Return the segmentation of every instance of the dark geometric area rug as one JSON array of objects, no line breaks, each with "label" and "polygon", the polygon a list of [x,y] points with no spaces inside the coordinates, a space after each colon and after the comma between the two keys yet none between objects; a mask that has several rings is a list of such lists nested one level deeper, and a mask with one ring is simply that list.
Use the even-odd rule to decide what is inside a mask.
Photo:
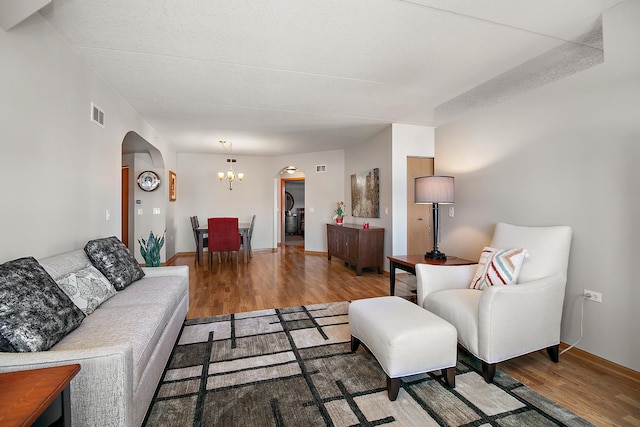
[{"label": "dark geometric area rug", "polygon": [[350,336],[348,322],[348,302],[341,302],[252,312],[198,319],[187,320],[147,415],[145,426],[381,426],[592,426],[588,422],[530,389],[498,370],[493,384],[486,384],[478,372],[479,362],[463,352],[459,352],[456,374],[456,387],[452,389],[446,386],[439,372],[404,378],[397,401],[388,401],[385,375],[373,356],[362,345],[356,353],[350,353]]}]

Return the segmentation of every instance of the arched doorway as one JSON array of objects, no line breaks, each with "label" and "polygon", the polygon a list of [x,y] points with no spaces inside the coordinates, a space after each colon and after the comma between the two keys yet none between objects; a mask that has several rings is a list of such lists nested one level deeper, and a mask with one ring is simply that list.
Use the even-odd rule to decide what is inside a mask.
[{"label": "arched doorway", "polygon": [[[166,206],[168,198],[168,188],[163,157],[159,150],[135,132],[131,131],[125,135],[122,144],[122,186],[121,201],[122,207],[121,214],[122,226],[121,235],[123,241],[140,262],[144,262],[140,254],[137,237],[141,236],[146,239],[150,231],[160,235],[166,228],[165,223]],[[150,171],[156,174],[160,180],[160,185],[152,191],[144,191],[137,184],[138,175],[146,171]],[[165,246],[161,251],[161,260],[166,260]]]}]

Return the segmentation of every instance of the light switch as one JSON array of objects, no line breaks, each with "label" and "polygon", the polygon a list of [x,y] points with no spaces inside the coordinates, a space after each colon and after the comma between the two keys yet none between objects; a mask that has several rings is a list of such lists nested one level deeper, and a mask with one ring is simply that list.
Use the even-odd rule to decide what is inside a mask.
[{"label": "light switch", "polygon": [[454,217],[454,207],[449,207],[449,217]]},{"label": "light switch", "polygon": [[159,215],[160,213],[160,208],[153,208],[153,214],[155,215]]},{"label": "light switch", "polygon": [[137,214],[139,215],[143,215],[143,210],[144,209],[140,208],[137,210]]},{"label": "light switch", "polygon": [[315,209],[314,207],[310,207],[309,210],[310,213],[314,213]]},{"label": "light switch", "polygon": [[109,221],[110,219],[110,210],[107,209],[105,215],[106,221]]}]

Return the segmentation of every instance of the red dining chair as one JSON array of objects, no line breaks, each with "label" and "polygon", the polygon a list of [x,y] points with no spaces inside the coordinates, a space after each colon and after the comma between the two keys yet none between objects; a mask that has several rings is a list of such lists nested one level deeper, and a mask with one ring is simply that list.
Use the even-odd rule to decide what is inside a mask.
[{"label": "red dining chair", "polygon": [[217,252],[219,264],[221,261],[220,252],[236,252],[236,263],[239,264],[239,251],[241,243],[241,238],[239,233],[238,218],[219,217],[217,218],[208,218],[208,238],[209,260],[209,266],[211,268],[213,252]]}]

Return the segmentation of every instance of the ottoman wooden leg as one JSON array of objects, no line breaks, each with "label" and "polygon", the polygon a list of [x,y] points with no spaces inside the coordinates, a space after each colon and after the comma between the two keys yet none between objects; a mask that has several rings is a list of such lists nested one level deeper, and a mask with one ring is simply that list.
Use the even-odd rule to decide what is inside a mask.
[{"label": "ottoman wooden leg", "polygon": [[387,375],[387,383],[388,397],[390,401],[395,401],[397,398],[399,391],[400,386],[401,378],[391,378]]},{"label": "ottoman wooden leg", "polygon": [[448,386],[455,389],[455,367],[450,367],[452,368],[446,368],[443,373],[444,374],[444,378]]},{"label": "ottoman wooden leg", "polygon": [[357,338],[353,336],[351,336],[351,351],[354,352],[358,349],[360,344],[360,340]]}]

